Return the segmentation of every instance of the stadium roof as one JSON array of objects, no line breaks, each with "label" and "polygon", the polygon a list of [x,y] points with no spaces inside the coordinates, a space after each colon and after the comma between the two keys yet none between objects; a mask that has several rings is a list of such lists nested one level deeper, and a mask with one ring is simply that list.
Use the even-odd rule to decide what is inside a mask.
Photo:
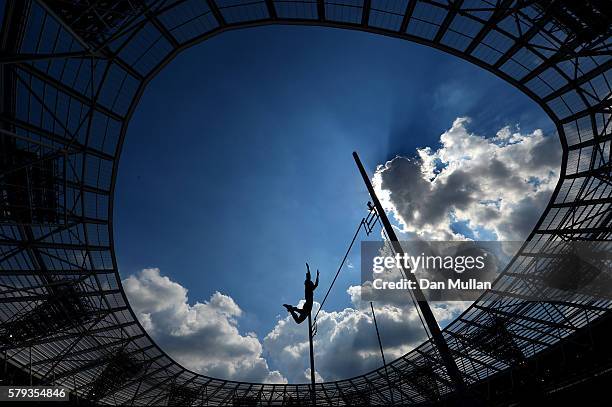
[{"label": "stadium roof", "polygon": [[[165,0],[155,1],[37,0],[7,2],[0,12],[2,31],[0,131],[0,345],[8,362],[33,375],[35,382],[62,384],[80,397],[108,404],[161,405],[227,405],[259,401],[269,404],[310,404],[308,384],[261,384],[236,382],[196,374],[176,363],[157,346],[136,319],[122,288],[113,246],[113,199],[118,163],[128,123],[148,82],[182,50],[227,30],[271,24],[314,25],[359,30],[403,39],[438,48],[490,71],[535,100],[554,122],[563,151],[559,182],[548,205],[521,250],[492,289],[443,331],[466,383],[474,386],[562,343],[565,338],[609,312],[611,302],[584,294],[567,301],[533,302],[528,294],[538,286],[543,269],[558,270],[554,257],[538,262],[553,243],[578,240],[603,241],[612,239],[611,116],[611,18],[603,0],[574,2],[509,0]],[[337,382],[316,383],[317,405],[414,404],[436,401],[453,391],[435,347],[428,341],[388,365],[388,374],[382,369]]]}]

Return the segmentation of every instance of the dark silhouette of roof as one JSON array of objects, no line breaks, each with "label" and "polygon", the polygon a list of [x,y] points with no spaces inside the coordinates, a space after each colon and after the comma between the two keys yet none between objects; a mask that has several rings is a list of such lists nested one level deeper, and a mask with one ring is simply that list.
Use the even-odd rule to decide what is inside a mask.
[{"label": "dark silhouette of roof", "polygon": [[[489,1],[341,0],[331,2],[286,0],[204,0],[134,1],[18,0],[4,2],[0,65],[0,289],[0,348],[14,379],[23,382],[31,368],[33,383],[56,383],[69,388],[74,396],[107,404],[288,405],[310,404],[308,384],[255,384],[212,378],[186,370],[162,351],[139,324],[122,289],[113,247],[112,208],[117,166],[128,123],[148,82],[181,51],[222,32],[243,27],[273,24],[303,24],[352,29],[404,39],[437,48],[488,70],[534,99],[555,124],[563,150],[560,179],[550,201],[519,254],[514,258],[499,281],[443,332],[466,383],[488,402],[520,400],[521,385],[533,394],[568,392],[582,377],[594,377],[585,383],[599,383],[592,372],[606,370],[602,363],[584,362],[587,352],[604,352],[592,344],[574,352],[573,369],[556,365],[547,357],[575,344],[567,338],[596,341],[594,326],[609,317],[610,302],[586,295],[567,301],[548,303],[527,301],[535,269],[533,260],[551,240],[611,240],[612,205],[610,99],[610,18],[604,1],[575,2],[510,0]],[[448,376],[430,340],[386,366],[387,376],[382,368],[349,379],[316,385],[316,400],[319,405],[373,405],[433,403],[454,397]],[[31,322],[53,319],[49,324]]]}]

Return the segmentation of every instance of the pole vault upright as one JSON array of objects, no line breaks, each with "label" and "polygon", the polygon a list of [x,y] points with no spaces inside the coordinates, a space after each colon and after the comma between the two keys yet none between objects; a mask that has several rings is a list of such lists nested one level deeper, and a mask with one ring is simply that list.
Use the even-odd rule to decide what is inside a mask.
[{"label": "pole vault upright", "polygon": [[315,379],[314,355],[313,344],[313,336],[312,317],[311,319],[312,310],[308,315],[309,342],[310,358],[310,364],[311,386],[311,397],[313,406],[316,406]]},{"label": "pole vault upright", "polygon": [[[455,386],[457,391],[463,391],[465,387],[461,374],[454,359],[451,354],[447,343],[442,333],[423,293],[420,289],[417,281],[412,273],[406,270],[401,267],[406,278],[414,281],[415,287],[413,291],[419,308],[423,316],[448,373]],[[353,151],[353,156],[381,221],[386,232],[396,253],[404,257],[404,251],[378,198],[357,153]]]}]

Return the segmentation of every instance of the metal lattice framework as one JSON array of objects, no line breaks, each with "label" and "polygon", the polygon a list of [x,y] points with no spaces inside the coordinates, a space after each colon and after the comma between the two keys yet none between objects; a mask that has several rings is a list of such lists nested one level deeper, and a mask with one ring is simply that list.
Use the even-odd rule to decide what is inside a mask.
[{"label": "metal lattice framework", "polygon": [[[217,379],[193,373],[172,360],[152,341],[133,314],[122,288],[113,247],[112,212],[118,162],[128,123],[148,81],[182,50],[227,30],[270,24],[314,25],[352,29],[404,39],[440,49],[487,69],[533,99],[554,122],[563,150],[560,179],[549,203],[527,241],[494,287],[443,331],[464,379],[471,386],[490,380],[563,343],[571,335],[610,312],[611,302],[583,295],[566,302],[528,302],[536,259],[551,241],[612,240],[611,115],[611,50],[609,5],[605,0],[559,1],[500,0],[60,0],[6,0],[0,2],[1,33],[0,168],[0,345],[5,362],[31,373],[37,383],[56,383],[67,387],[79,397],[110,404],[159,405],[254,405],[260,403],[279,405],[310,405],[310,390],[307,384],[254,384]],[[453,391],[433,343],[427,341],[413,351],[382,368],[354,378],[315,385],[318,405],[409,404],[436,401]]]}]

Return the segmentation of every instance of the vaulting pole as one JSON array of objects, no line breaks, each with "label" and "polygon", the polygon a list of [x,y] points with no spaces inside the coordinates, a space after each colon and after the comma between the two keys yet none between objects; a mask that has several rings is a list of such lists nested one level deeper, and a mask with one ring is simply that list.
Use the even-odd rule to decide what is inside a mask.
[{"label": "vaulting pole", "polygon": [[309,312],[308,319],[309,338],[310,358],[310,363],[311,385],[311,395],[313,406],[316,406],[315,380],[314,356],[313,345],[313,334],[312,323],[311,312]]},{"label": "vaulting pole", "polygon": [[[448,374],[455,385],[457,391],[463,391],[465,387],[461,374],[454,359],[451,354],[450,350],[425,297],[423,293],[420,289],[417,281],[413,274],[409,270],[405,270],[402,266],[404,276],[414,282],[415,289],[413,291],[419,307],[428,327],[429,331],[440,354]],[[356,151],[353,156],[381,221],[396,253],[404,257],[404,252],[392,226],[375,192],[368,175],[363,166]]]}]

